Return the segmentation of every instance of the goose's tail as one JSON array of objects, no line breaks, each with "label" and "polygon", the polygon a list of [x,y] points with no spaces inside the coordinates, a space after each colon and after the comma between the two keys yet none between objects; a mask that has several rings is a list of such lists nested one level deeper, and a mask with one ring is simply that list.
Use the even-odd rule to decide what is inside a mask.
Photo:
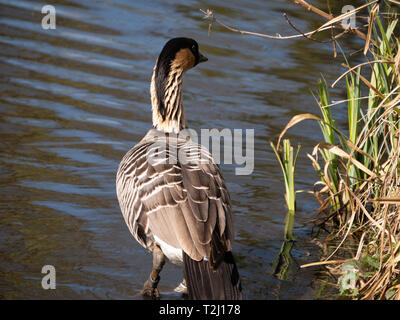
[{"label": "goose's tail", "polygon": [[210,264],[209,261],[196,261],[190,258],[187,254],[183,252],[184,270],[184,275],[187,284],[189,299],[196,300],[242,300],[242,291],[239,273],[232,254],[230,250],[229,252],[225,252],[224,258],[215,270]]}]

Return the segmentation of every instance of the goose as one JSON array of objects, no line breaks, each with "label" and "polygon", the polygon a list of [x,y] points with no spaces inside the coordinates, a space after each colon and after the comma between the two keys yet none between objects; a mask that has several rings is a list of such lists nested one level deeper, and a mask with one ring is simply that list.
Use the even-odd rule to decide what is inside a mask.
[{"label": "goose", "polygon": [[[184,138],[181,134],[187,127],[182,97],[182,85],[185,72],[208,59],[200,53],[198,44],[195,40],[181,37],[169,40],[163,48],[154,66],[150,88],[153,126],[140,142],[127,152],[119,166],[116,179],[116,188],[118,200],[124,219],[133,237],[145,248],[151,251],[153,256],[153,267],[149,277],[145,282],[141,293],[145,296],[155,299],[161,298],[158,286],[161,271],[167,259],[174,264],[183,266],[183,282],[175,289],[187,295],[189,299],[232,300],[242,299],[242,291],[239,273],[231,250],[234,236],[231,203],[230,196],[220,169],[207,149],[188,137]],[[181,160],[180,154],[198,155],[195,157],[187,157],[186,161]]]}]

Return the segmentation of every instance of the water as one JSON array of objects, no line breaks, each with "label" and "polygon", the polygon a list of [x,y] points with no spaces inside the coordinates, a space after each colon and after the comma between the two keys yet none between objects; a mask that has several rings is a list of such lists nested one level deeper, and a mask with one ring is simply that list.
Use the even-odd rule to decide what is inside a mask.
[{"label": "water", "polygon": [[[251,176],[235,176],[235,165],[222,165],[223,171],[232,198],[236,232],[235,252],[247,299],[318,299],[319,268],[299,269],[299,265],[319,260],[320,249],[309,240],[312,224],[308,221],[315,216],[316,203],[311,195],[299,194],[294,234],[297,239],[292,253],[294,263],[287,281],[274,277],[271,270],[282,243],[285,212],[283,195],[284,187],[280,169],[268,141],[276,138],[293,115],[305,112],[318,113],[317,106],[311,94],[321,73],[330,81],[339,75],[339,63],[332,64],[332,47],[301,39],[286,41],[269,40],[235,34],[216,26],[208,37],[208,25],[199,9],[213,8],[217,17],[227,23],[244,29],[271,33],[294,34],[281,15],[286,11],[299,29],[307,31],[319,26],[322,20],[287,1],[229,1],[229,8],[206,1],[131,1],[127,0],[111,1],[53,1],[57,11],[57,30],[43,30],[40,23],[42,2],[0,0],[0,238],[0,299],[141,299],[140,290],[151,269],[151,256],[131,236],[120,213],[115,192],[115,175],[120,161],[126,151],[139,141],[151,126],[149,83],[156,58],[165,42],[175,36],[194,37],[209,60],[187,74],[184,83],[184,103],[191,128],[226,128],[255,129],[255,170]],[[307,122],[288,132],[293,143],[302,143],[303,151],[299,161],[297,188],[310,190],[316,176],[305,154],[319,140],[317,124]],[[182,279],[182,269],[168,264],[162,272],[160,286],[163,298],[181,299],[171,291]],[[50,264],[57,268],[57,290],[46,290],[41,288],[42,266]],[[341,7],[338,2],[333,9],[339,12]],[[323,8],[326,1],[317,1]]]}]

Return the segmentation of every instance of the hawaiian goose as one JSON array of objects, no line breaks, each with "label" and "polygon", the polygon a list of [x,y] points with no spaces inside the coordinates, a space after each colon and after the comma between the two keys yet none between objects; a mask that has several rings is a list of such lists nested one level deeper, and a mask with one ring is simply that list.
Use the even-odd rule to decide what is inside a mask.
[{"label": "hawaiian goose", "polygon": [[[182,98],[182,82],[184,73],[199,63],[208,60],[199,51],[197,42],[187,38],[174,38],[166,43],[155,65],[151,82],[151,95],[153,127],[140,142],[125,155],[120,164],[117,175],[116,186],[120,207],[129,230],[138,242],[153,253],[153,269],[143,288],[142,295],[159,298],[158,284],[161,270],[167,257],[172,263],[184,265],[184,280],[178,288],[184,288],[190,299],[242,299],[239,274],[231,252],[233,237],[233,226],[230,197],[220,170],[213,160],[207,149],[180,135],[186,127],[186,122]],[[181,154],[190,155],[182,162]]]}]

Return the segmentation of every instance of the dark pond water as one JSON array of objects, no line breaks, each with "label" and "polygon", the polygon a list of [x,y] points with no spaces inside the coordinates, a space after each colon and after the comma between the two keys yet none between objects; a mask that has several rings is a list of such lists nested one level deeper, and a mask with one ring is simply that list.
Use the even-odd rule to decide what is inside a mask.
[{"label": "dark pond water", "polygon": [[[276,138],[292,116],[298,113],[319,111],[310,91],[315,88],[321,73],[330,81],[339,74],[339,62],[333,63],[331,44],[323,45],[303,39],[278,41],[238,35],[216,26],[208,37],[208,25],[199,9],[213,8],[217,16],[227,23],[244,29],[271,33],[294,34],[281,14],[286,11],[299,29],[309,32],[323,21],[288,1],[230,1],[228,6],[210,1],[110,1],[52,1],[57,11],[56,30],[45,30],[41,28],[43,2],[0,0],[0,13],[0,299],[141,299],[140,290],[151,269],[151,256],[132,238],[122,218],[115,194],[115,175],[121,158],[151,127],[149,84],[154,63],[163,45],[170,37],[183,36],[195,38],[210,61],[187,73],[184,84],[184,103],[191,128],[235,128],[255,130],[255,168],[252,175],[235,176],[236,165],[221,165],[233,202],[236,237],[234,248],[247,299],[313,299],[319,297],[319,268],[299,269],[299,265],[318,260],[321,250],[309,240],[312,224],[308,221],[315,216],[316,203],[311,195],[299,194],[294,234],[297,240],[292,251],[293,263],[286,281],[273,276],[272,269],[282,243],[285,213],[283,193],[284,187],[279,166],[268,142]],[[304,149],[298,164],[297,188],[310,190],[316,176],[305,154],[320,138],[317,125],[309,121],[288,133],[294,144],[301,143]],[[182,278],[182,269],[168,264],[162,274],[160,288],[164,298],[180,299],[172,290]],[[41,287],[42,265],[54,265],[57,272],[57,290],[46,290]],[[315,1],[318,6],[325,7],[325,1]],[[334,9],[340,13],[340,0]]]}]

